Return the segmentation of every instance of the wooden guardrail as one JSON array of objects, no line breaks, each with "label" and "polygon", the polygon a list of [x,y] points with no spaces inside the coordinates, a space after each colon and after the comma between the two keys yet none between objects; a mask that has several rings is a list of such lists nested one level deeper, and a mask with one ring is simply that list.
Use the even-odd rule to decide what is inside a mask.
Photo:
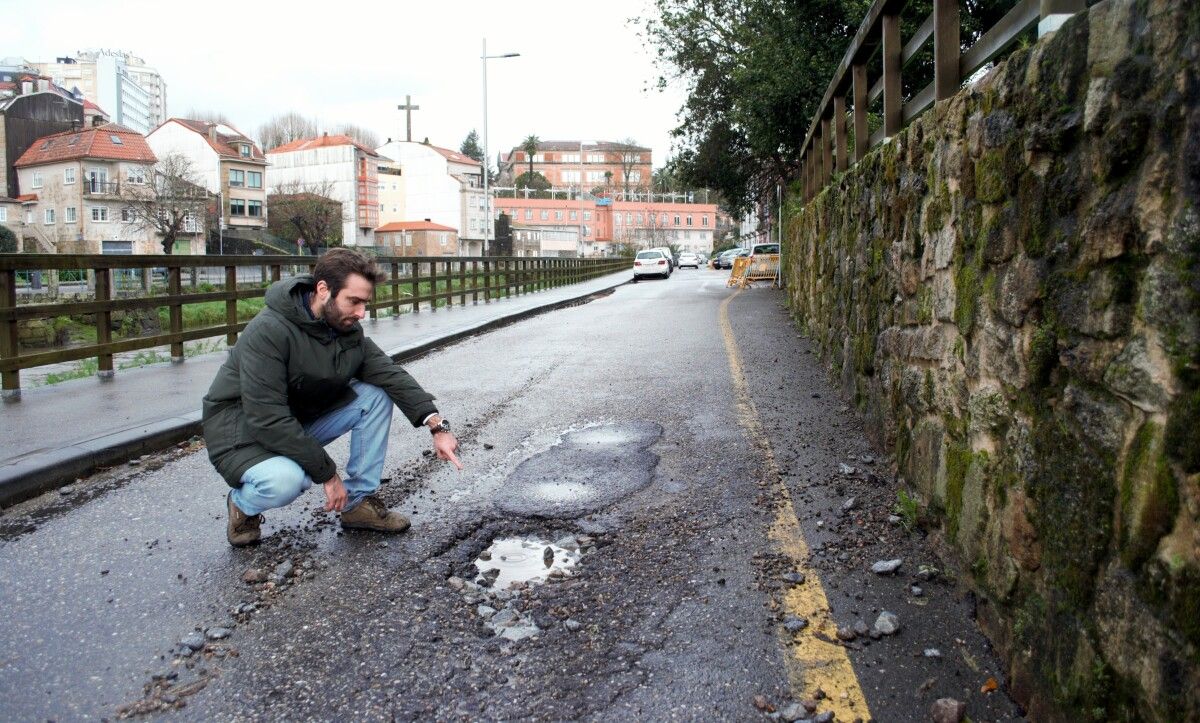
[{"label": "wooden guardrail", "polygon": [[[113,354],[169,345],[172,359],[183,360],[185,342],[224,335],[230,347],[247,324],[238,320],[238,300],[264,298],[268,284],[290,274],[309,272],[317,259],[303,256],[236,256],[0,254],[0,373],[4,398],[20,397],[20,370],[45,365],[97,357],[99,376],[114,374]],[[422,307],[452,306],[456,297],[460,305],[518,295],[579,282],[628,268],[628,261],[622,258],[484,257],[379,257],[375,259],[390,277],[377,286],[368,310],[372,319],[381,313],[419,312]],[[94,315],[95,343],[21,354],[19,325],[23,320],[78,316]],[[83,301],[18,304],[19,295],[29,290],[25,279],[43,272],[79,271]],[[169,329],[163,333],[113,340],[112,331],[113,312],[162,308],[169,309]],[[225,302],[225,323],[185,330],[183,306],[206,302]],[[118,294],[113,280],[131,274],[139,279],[132,294]],[[145,293],[153,276],[165,277],[165,294]],[[190,280],[198,269],[206,282],[184,289],[185,269]]]},{"label": "wooden guardrail", "polygon": [[[984,30],[969,48],[962,48],[959,0],[932,0],[933,9],[908,39],[901,37],[900,14],[913,0],[875,0],[838,67],[811,122],[801,151],[800,168],[804,202],[813,198],[831,181],[834,172],[844,172],[881,141],[894,135],[940,100],[948,99],[958,91],[963,80],[1005,52],[1027,30],[1038,24],[1042,30],[1054,29],[1068,16],[1086,9],[1086,0],[1018,0],[1013,8],[994,25]],[[934,80],[906,100],[902,88],[902,73],[932,39]],[[882,125],[873,133],[869,133],[868,108],[882,95]],[[879,75],[873,79],[868,72],[879,54]],[[854,135],[853,150],[849,146],[847,124],[849,118]],[[847,113],[847,95],[851,102],[851,112]]]}]

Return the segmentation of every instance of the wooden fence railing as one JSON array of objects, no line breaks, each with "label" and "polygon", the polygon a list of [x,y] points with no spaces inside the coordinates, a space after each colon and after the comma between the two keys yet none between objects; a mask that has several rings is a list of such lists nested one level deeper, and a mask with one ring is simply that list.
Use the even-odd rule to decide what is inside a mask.
[{"label": "wooden fence railing", "polygon": [[[96,357],[100,377],[114,374],[113,354],[169,345],[172,359],[182,362],[185,342],[224,335],[231,346],[248,322],[239,321],[238,301],[264,298],[268,284],[287,275],[310,272],[316,258],[292,256],[229,256],[0,254],[0,373],[4,398],[19,398],[21,369]],[[370,317],[447,306],[493,300],[576,283],[630,267],[624,258],[481,257],[380,257],[374,259],[388,274],[388,279],[378,285],[368,309]],[[94,315],[95,342],[66,348],[22,353],[20,341],[21,321]],[[158,309],[167,307],[169,323],[165,332],[113,340],[113,312]],[[82,301],[18,304],[18,296],[29,294],[31,282],[38,285],[49,270],[57,285],[73,283]],[[224,323],[185,329],[184,306],[209,302],[224,302]],[[60,272],[79,271],[73,282],[57,282]],[[129,290],[122,290],[115,281],[132,279]],[[154,279],[161,279],[161,292],[155,290]]]},{"label": "wooden fence railing", "polygon": [[[813,198],[831,181],[834,172],[843,172],[883,140],[894,135],[937,102],[956,94],[963,81],[1005,51],[1025,32],[1037,24],[1041,30],[1055,29],[1068,16],[1086,9],[1087,0],[1019,0],[1007,14],[980,35],[968,49],[961,48],[959,0],[932,0],[933,9],[908,39],[902,38],[900,16],[910,0],[876,0],[866,15],[833,78],[813,118],[803,144],[800,165],[804,202]],[[934,80],[905,101],[902,88],[902,73],[932,39]],[[868,128],[868,108],[882,95],[882,125],[872,134]],[[870,77],[869,71],[877,53],[882,55],[878,77]],[[849,146],[847,120],[853,131],[853,150]],[[848,94],[852,110],[847,112]]]}]

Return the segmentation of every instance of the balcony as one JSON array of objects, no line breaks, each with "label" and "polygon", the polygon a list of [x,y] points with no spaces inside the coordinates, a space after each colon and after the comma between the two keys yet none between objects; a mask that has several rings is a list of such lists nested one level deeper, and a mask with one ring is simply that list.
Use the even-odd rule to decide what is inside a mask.
[{"label": "balcony", "polygon": [[119,194],[119,182],[112,182],[89,180],[83,181],[83,191],[85,195],[100,196],[114,196]]}]

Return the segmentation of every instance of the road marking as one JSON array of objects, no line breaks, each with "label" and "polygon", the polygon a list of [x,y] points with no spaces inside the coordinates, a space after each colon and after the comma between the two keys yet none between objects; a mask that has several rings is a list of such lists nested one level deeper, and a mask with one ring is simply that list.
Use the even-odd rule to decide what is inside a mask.
[{"label": "road marking", "polygon": [[865,696],[844,647],[832,641],[836,640],[836,622],[830,617],[828,600],[815,569],[808,565],[809,549],[802,533],[789,491],[784,483],[770,443],[749,393],[738,348],[729,318],[728,307],[739,290],[722,301],[719,309],[719,318],[734,386],[739,423],[762,455],[765,475],[781,501],[768,534],[781,554],[791,561],[794,569],[805,574],[805,582],[785,589],[781,601],[785,614],[808,619],[809,626],[797,634],[788,633],[781,624],[778,631],[786,653],[785,658],[793,696],[797,700],[813,699],[818,689],[823,690],[829,699],[821,704],[834,711],[839,721],[872,720]]}]

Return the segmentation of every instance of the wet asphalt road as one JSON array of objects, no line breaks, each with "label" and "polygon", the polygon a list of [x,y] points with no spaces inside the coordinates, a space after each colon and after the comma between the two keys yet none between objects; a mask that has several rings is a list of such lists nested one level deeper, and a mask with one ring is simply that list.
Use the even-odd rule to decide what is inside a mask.
[{"label": "wet asphalt road", "polygon": [[[805,688],[788,671],[789,637],[781,633],[781,573],[766,533],[778,508],[777,480],[764,480],[762,456],[740,426],[718,314],[728,273],[687,269],[666,280],[627,285],[591,303],[543,315],[440,350],[408,365],[460,431],[464,472],[427,458],[428,435],[396,418],[381,495],[414,521],[406,535],[340,534],[316,487],[287,509],[268,512],[263,545],[231,550],[223,538],[225,488],[199,445],[168,451],[79,483],[70,495],[50,494],[0,515],[0,692],[0,718],[80,720],[139,714],[185,720],[475,720],[479,719],[756,720],[799,699]],[[728,307],[749,390],[812,553],[807,571],[823,585],[834,623],[873,622],[882,609],[899,614],[903,628],[894,636],[845,643],[854,672],[875,720],[927,720],[930,702],[946,695],[965,700],[971,720],[1008,720],[1020,713],[1005,696],[997,663],[972,621],[973,604],[952,581],[914,579],[920,563],[942,568],[931,541],[887,521],[896,493],[888,461],[869,447],[861,426],[788,321],[776,290],[742,292]],[[475,558],[496,539],[513,536],[547,541],[575,538],[582,556],[572,575],[512,594],[511,612],[537,624],[537,636],[515,641],[493,635],[479,605],[505,610],[506,596],[471,588]],[[183,656],[180,639],[217,626],[231,633]],[[273,582],[243,583],[248,568],[273,573],[282,562],[294,572]],[[873,576],[872,561],[904,558],[896,576]],[[348,444],[330,445],[335,460],[344,460]],[[990,676],[1001,683],[996,693],[980,692]]]}]

